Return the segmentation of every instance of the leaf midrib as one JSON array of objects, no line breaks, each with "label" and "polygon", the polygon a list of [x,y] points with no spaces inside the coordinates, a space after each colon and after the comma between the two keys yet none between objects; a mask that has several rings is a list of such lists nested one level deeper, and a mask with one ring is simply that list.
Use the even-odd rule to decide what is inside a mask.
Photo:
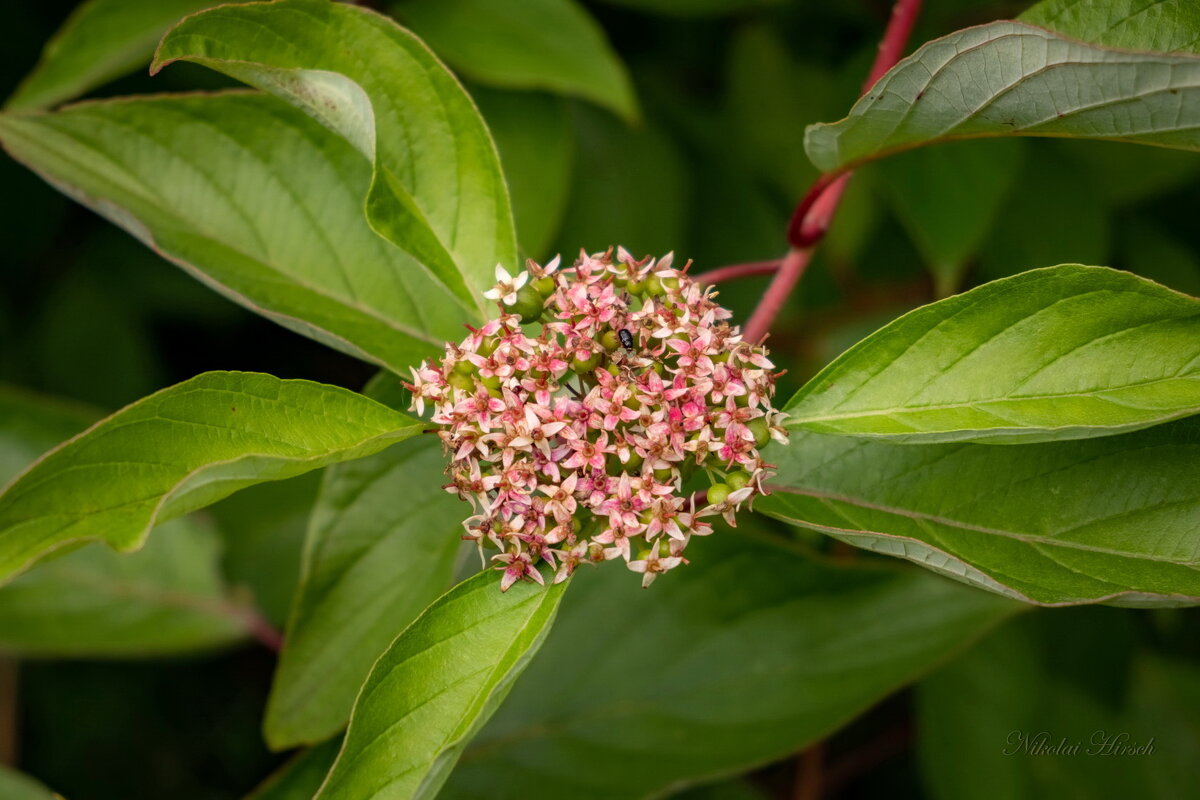
[{"label": "leaf midrib", "polygon": [[[1200,375],[1179,377],[1174,376],[1124,384],[1113,388],[1037,395],[1021,395],[951,403],[920,405],[910,405],[881,409],[872,409],[834,414],[800,417],[788,420],[788,427],[796,427],[804,423],[842,420],[876,416],[901,416],[907,412],[917,412],[971,408],[987,404],[1019,403],[1024,401],[1049,400],[1076,397],[1097,396],[1155,384],[1177,381],[1200,382]],[[1053,430],[1077,428],[1111,427],[1106,425],[1092,425],[1080,422],[1051,428],[1038,427],[1038,430]],[[1146,410],[1157,410],[1152,407],[1135,405],[1109,400],[1115,404]],[[1185,409],[1177,413],[1182,416],[1194,412]],[[1195,408],[1200,409],[1200,397],[1198,397]],[[1014,428],[1017,432],[1023,428]],[[1167,409],[1161,409],[1166,411],[1177,412]]]},{"label": "leaf midrib", "polygon": [[[817,490],[778,486],[769,486],[771,491],[807,497],[823,501],[836,501],[860,508],[888,513],[918,522],[924,521],[1021,542],[1095,553],[1121,558],[1170,564],[1200,571],[1200,561],[1183,561],[1164,556],[1130,552],[1049,537],[984,526],[928,513],[872,502],[846,495]],[[912,538],[906,536],[862,529],[858,532],[887,538]],[[1156,504],[1155,508],[1194,502],[1190,498],[1169,503]],[[1108,518],[1100,518],[1065,530],[1070,531]],[[1123,514],[1136,513],[1144,508],[1125,510]],[[953,556],[961,560],[961,556]]]}]

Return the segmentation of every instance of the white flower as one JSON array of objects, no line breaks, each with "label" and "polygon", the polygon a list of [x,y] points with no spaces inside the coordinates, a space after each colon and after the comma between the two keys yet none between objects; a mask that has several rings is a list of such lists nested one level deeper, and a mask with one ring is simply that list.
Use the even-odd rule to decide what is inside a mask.
[{"label": "white flower", "polygon": [[494,287],[483,294],[485,298],[501,302],[506,305],[514,305],[517,298],[517,293],[526,283],[529,277],[528,273],[523,271],[518,273],[515,277],[509,274],[502,265],[497,264],[495,271],[497,282]]}]

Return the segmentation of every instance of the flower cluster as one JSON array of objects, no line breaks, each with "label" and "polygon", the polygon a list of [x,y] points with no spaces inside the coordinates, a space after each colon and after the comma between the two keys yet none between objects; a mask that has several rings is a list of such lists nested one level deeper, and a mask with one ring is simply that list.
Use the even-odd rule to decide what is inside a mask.
[{"label": "flower cluster", "polygon": [[[432,420],[451,458],[448,489],[471,503],[476,512],[465,521],[466,536],[481,549],[494,548],[503,591],[520,578],[543,582],[538,566],[543,560],[556,570],[555,582],[565,580],[579,564],[620,558],[648,584],[660,573],[686,562],[683,553],[691,537],[712,533],[704,518],[721,514],[732,525],[736,509],[762,491],[768,468],[758,451],[772,437],[786,442],[781,417],[771,406],[775,375],[762,347],[745,343],[709,290],[672,266],[672,257],[636,260],[621,248],[616,253],[582,254],[572,268],[559,269],[559,258],[513,277],[498,266],[497,285],[485,295],[499,303],[502,315],[471,334],[460,344],[448,344],[443,358],[413,369],[414,409],[423,414],[426,401],[433,405]],[[523,328],[538,323],[536,335]]]}]

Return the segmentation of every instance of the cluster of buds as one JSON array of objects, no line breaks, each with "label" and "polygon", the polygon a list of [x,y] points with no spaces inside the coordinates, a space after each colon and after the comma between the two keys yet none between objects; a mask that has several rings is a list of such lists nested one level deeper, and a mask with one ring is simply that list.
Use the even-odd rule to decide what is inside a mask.
[{"label": "cluster of buds", "polygon": [[447,489],[471,503],[476,513],[465,520],[466,537],[479,547],[500,551],[490,557],[502,574],[501,590],[524,578],[542,583],[541,561],[555,570],[555,583],[566,579],[579,564],[620,558],[648,584],[659,574],[682,564],[689,538],[712,533],[706,517],[721,515],[733,525],[735,511],[762,491],[768,468],[758,452],[772,437],[786,442],[781,417],[771,404],[776,376],[763,348],[743,341],[709,290],[672,266],[672,257],[636,260],[621,248],[616,253],[582,254],[572,268],[559,269],[559,258],[514,276],[497,266],[497,285],[484,295],[500,304],[501,315],[456,344],[448,344],[443,358],[413,369],[413,405],[419,414],[431,402],[438,433],[450,456]]}]

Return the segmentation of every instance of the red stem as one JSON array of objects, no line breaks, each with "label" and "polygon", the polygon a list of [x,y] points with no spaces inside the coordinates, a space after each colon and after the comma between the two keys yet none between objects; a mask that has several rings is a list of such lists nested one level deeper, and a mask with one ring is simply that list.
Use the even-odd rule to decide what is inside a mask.
[{"label": "red stem", "polygon": [[889,70],[901,59],[921,8],[922,0],[898,0],[893,7],[892,14],[879,47],[878,53],[862,89],[863,95]]},{"label": "red stem", "polygon": [[[788,228],[788,241],[792,247],[745,328],[744,340],[757,343],[767,333],[811,258],[812,251],[827,232],[852,173],[835,173],[827,173],[816,180],[797,206]],[[863,88],[864,94],[890,69],[900,60],[921,8],[921,0],[896,0],[876,57]]]},{"label": "red stem", "polygon": [[248,608],[244,617],[247,630],[259,643],[272,651],[277,653],[281,651],[283,644],[283,637],[281,632],[277,629],[255,608]]},{"label": "red stem", "polygon": [[743,340],[755,344],[763,339],[799,279],[805,270],[812,255],[813,247],[791,249],[783,260],[780,268],[743,330]]},{"label": "red stem", "polygon": [[710,285],[737,278],[768,274],[772,274],[778,270],[781,264],[781,259],[755,262],[720,267],[695,276],[696,280]]}]

